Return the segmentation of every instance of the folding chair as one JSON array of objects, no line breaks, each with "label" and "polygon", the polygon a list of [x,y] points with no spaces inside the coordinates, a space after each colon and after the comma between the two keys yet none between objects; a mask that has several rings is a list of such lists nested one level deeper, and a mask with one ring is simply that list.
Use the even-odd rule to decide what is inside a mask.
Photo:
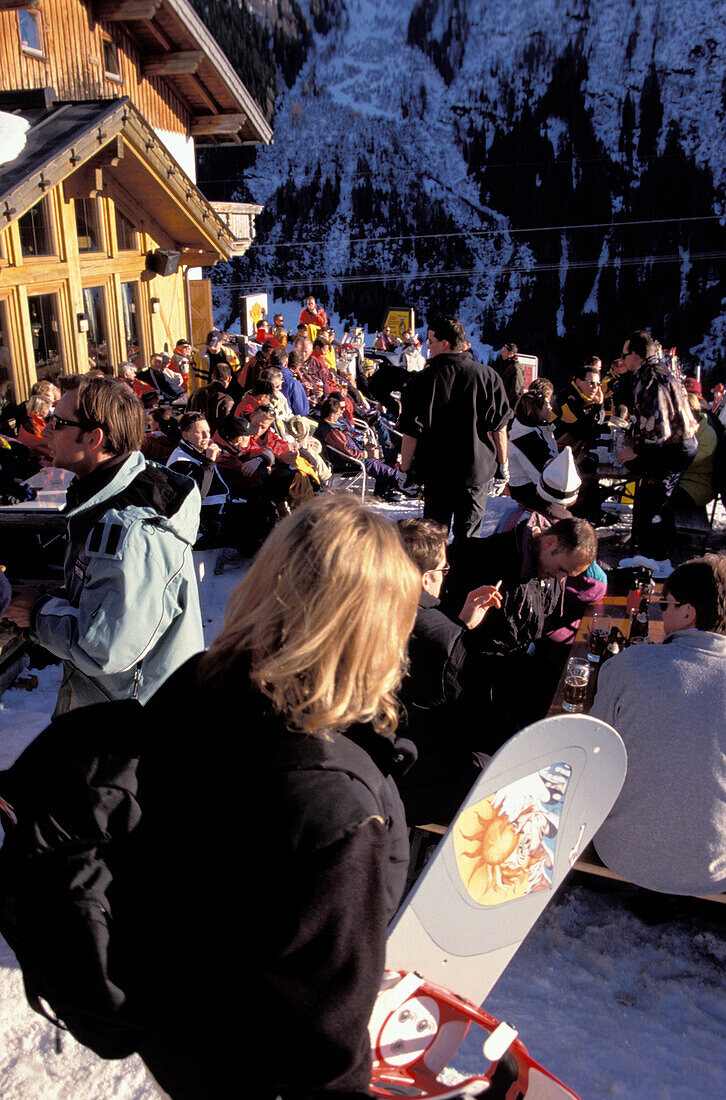
[{"label": "folding chair", "polygon": [[[361,501],[365,500],[367,488],[367,473],[364,460],[355,458],[328,443],[323,443],[323,450],[326,460],[332,469],[332,474],[328,487],[334,492],[341,488],[345,490],[360,493]],[[349,470],[339,468],[344,463],[354,468]]]}]

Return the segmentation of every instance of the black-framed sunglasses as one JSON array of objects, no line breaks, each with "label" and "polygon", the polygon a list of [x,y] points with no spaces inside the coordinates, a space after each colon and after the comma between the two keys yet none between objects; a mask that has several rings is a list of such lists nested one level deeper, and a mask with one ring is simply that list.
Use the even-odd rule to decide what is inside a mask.
[{"label": "black-framed sunglasses", "polygon": [[676,601],[670,601],[664,598],[659,600],[658,601],[658,605],[661,611],[661,612],[665,612],[669,607],[673,607],[682,606],[682,602]]},{"label": "black-framed sunglasses", "polygon": [[87,426],[80,422],[75,420],[70,420],[63,418],[56,414],[52,414],[49,418],[48,423],[53,431],[56,431],[68,426],[75,426],[85,430],[90,430]]}]

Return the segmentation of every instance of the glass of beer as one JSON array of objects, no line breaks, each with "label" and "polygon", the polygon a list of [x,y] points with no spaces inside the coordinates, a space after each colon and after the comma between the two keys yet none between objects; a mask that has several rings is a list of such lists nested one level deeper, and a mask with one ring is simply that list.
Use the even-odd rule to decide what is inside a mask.
[{"label": "glass of beer", "polygon": [[592,619],[592,624],[590,630],[587,660],[596,664],[600,661],[605,648],[610,631],[611,623],[609,618],[599,614],[595,613]]},{"label": "glass of beer", "polygon": [[565,677],[562,709],[569,713],[577,713],[583,710],[586,699],[590,668],[586,660],[579,658],[569,658]]}]

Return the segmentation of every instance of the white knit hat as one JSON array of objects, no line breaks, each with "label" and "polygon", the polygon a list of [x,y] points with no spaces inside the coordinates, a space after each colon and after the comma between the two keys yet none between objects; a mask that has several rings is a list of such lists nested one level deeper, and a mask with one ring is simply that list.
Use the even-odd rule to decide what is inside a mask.
[{"label": "white knit hat", "polygon": [[548,501],[565,506],[573,505],[577,499],[581,483],[581,479],[577,471],[571,447],[567,446],[544,468],[541,474],[537,490],[538,495]]}]

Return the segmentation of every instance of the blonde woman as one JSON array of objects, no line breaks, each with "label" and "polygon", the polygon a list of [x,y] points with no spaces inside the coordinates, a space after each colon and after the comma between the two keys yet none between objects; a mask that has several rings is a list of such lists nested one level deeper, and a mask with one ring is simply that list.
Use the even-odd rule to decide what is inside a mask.
[{"label": "blonde woman", "polygon": [[139,964],[150,999],[146,1006],[153,1023],[139,1049],[156,1081],[175,1100],[247,1096],[263,1099],[367,1095],[370,1067],[367,1023],[382,974],[386,926],[400,899],[408,854],[403,809],[389,774],[396,761],[397,694],[420,591],[420,577],[404,551],[395,527],[346,495],[312,501],[285,519],[268,538],[228,605],[224,627],[208,652],[185,664],[144,709],[169,734],[168,768],[154,778],[164,783],[170,799],[147,828],[148,886],[142,936],[154,949],[140,954]]}]

